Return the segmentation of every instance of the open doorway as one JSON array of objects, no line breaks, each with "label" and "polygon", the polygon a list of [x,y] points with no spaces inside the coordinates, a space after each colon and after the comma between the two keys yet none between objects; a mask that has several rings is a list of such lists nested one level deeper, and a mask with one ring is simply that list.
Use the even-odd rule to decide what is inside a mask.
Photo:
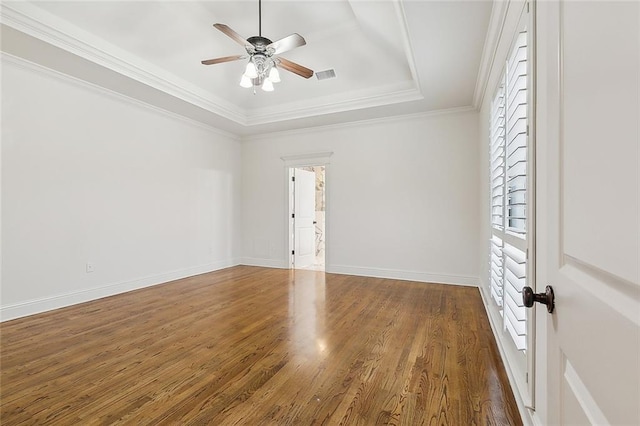
[{"label": "open doorway", "polygon": [[290,219],[289,234],[289,241],[291,257],[291,267],[297,269],[308,269],[324,271],[325,267],[325,251],[326,241],[325,224],[326,200],[325,193],[326,171],[325,166],[306,166],[302,167],[293,167],[289,169],[290,180],[289,191],[289,215]]}]

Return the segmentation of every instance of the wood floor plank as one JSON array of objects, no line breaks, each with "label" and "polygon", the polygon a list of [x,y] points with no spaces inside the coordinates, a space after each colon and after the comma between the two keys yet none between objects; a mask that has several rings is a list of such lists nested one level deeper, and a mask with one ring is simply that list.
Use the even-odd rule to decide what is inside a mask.
[{"label": "wood floor plank", "polygon": [[522,425],[477,288],[328,274],[315,271],[296,271],[239,266],[0,324],[0,422],[4,425],[82,424],[87,425],[118,424],[313,425]]}]

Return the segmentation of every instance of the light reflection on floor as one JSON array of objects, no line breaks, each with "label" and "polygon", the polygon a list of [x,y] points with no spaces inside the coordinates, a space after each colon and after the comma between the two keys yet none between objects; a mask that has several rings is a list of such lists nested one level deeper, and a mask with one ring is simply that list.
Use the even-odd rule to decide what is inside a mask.
[{"label": "light reflection on floor", "polygon": [[291,278],[289,286],[289,319],[292,323],[290,328],[291,332],[289,337],[291,350],[296,354],[307,358],[317,358],[326,355],[327,349],[327,343],[325,339],[325,273],[307,270],[291,270]]}]

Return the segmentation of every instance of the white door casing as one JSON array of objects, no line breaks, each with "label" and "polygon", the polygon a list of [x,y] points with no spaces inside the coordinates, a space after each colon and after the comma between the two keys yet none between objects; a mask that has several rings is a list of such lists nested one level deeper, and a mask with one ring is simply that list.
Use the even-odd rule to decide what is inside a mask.
[{"label": "white door casing", "polygon": [[313,264],[315,259],[315,227],[314,223],[315,217],[315,173],[297,168],[294,171],[294,242],[294,268],[301,268],[307,267]]},{"label": "white door casing", "polygon": [[281,159],[284,164],[284,188],[285,194],[290,194],[285,199],[286,203],[285,210],[288,214],[282,216],[285,222],[284,226],[288,231],[287,238],[284,239],[285,247],[284,249],[285,257],[282,262],[289,267],[295,267],[294,262],[294,256],[290,253],[295,250],[294,237],[295,233],[294,224],[294,220],[291,216],[295,207],[293,194],[294,192],[294,183],[292,179],[295,169],[300,167],[315,166],[323,166],[325,175],[324,200],[324,209],[325,213],[324,220],[325,258],[325,271],[330,272],[330,256],[331,248],[329,244],[330,226],[330,188],[331,186],[329,180],[331,175],[329,172],[333,152],[332,151],[301,154],[297,154],[282,156]]},{"label": "white door casing", "polygon": [[595,424],[640,425],[640,263],[639,154],[640,2],[597,2],[554,1],[537,3],[537,267],[538,291],[548,284],[554,288],[556,299],[556,311],[549,316],[544,306],[537,306],[538,352],[536,398],[538,415],[542,424]]}]

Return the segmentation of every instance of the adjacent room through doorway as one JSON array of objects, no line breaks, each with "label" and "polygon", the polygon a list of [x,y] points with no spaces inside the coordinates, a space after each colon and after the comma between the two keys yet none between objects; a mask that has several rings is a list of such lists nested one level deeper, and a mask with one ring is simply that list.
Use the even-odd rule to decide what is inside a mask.
[{"label": "adjacent room through doorway", "polygon": [[289,201],[289,215],[290,219],[289,234],[289,240],[291,256],[291,267],[297,269],[310,269],[324,271],[325,265],[325,248],[326,244],[325,223],[326,204],[325,199],[325,166],[303,166],[289,169],[290,182]]}]

